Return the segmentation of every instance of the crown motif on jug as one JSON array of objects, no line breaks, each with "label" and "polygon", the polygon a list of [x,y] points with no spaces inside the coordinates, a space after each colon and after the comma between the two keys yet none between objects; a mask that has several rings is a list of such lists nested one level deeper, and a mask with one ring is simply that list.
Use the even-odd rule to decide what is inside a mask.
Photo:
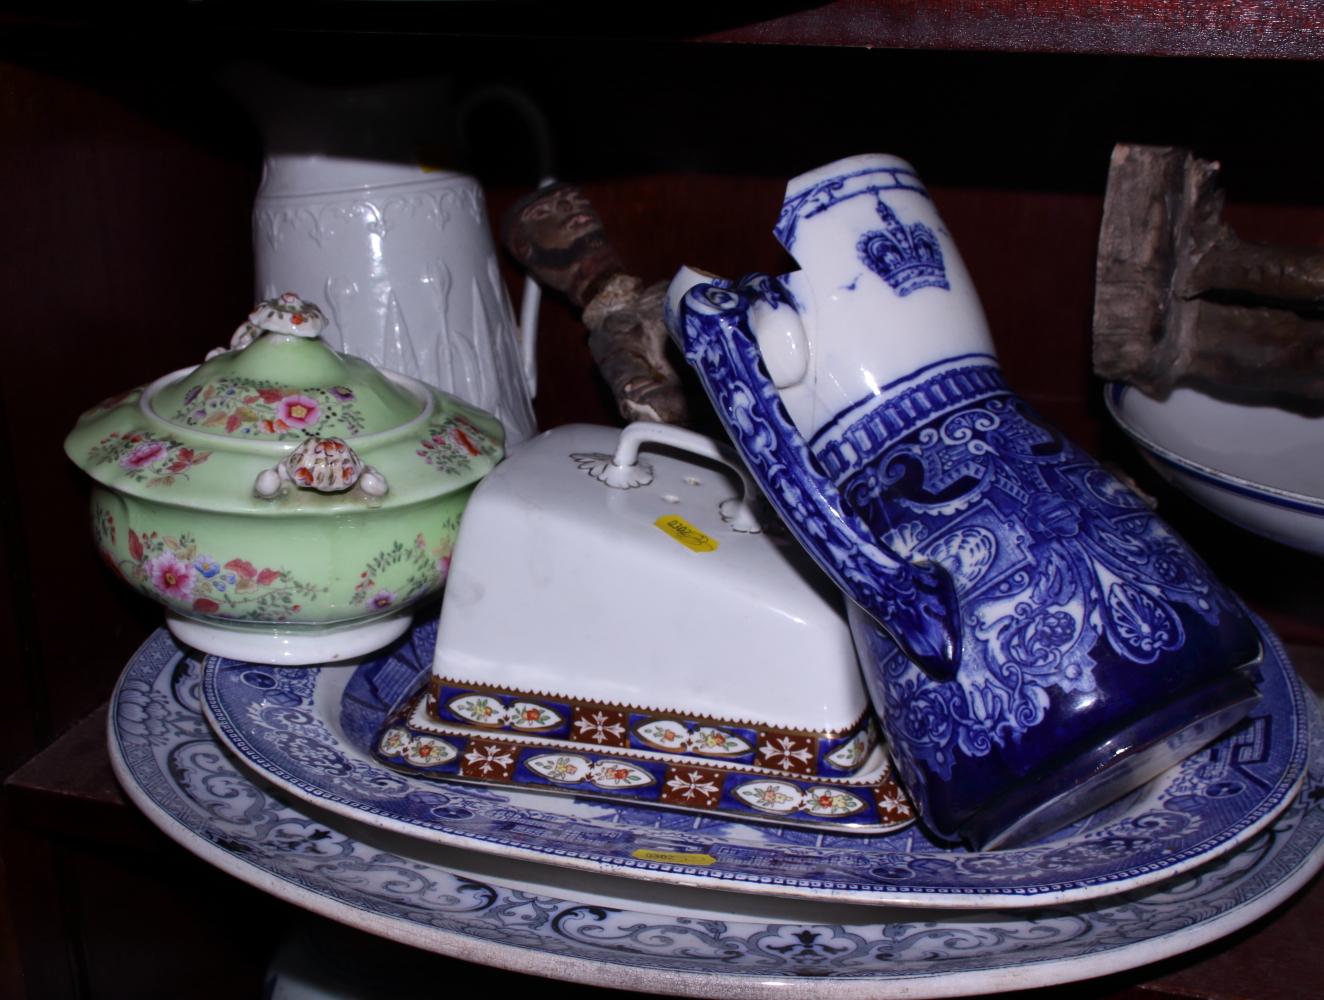
[{"label": "crown motif on jug", "polygon": [[920,221],[906,226],[880,197],[875,208],[885,228],[867,232],[858,240],[857,251],[864,263],[887,283],[902,298],[923,287],[951,288],[946,278],[942,253],[935,232]]}]

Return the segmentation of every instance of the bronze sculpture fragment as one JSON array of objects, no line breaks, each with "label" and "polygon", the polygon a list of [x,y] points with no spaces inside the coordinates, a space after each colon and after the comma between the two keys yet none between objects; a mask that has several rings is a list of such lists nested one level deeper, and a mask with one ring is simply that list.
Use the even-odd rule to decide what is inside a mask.
[{"label": "bronze sculpture fragment", "polygon": [[624,264],[610,246],[598,213],[580,190],[569,183],[547,185],[517,202],[506,214],[502,227],[503,244],[540,283],[566,294],[572,303],[583,308],[583,320],[589,331],[588,346],[625,419],[683,424],[688,413],[679,377],[665,356],[667,336],[662,314],[666,282],[645,288],[641,279],[625,274]]}]

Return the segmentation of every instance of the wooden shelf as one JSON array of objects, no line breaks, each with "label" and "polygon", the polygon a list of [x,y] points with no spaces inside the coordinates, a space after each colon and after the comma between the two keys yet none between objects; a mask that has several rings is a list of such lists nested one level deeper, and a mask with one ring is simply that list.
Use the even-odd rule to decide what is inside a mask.
[{"label": "wooden shelf", "polygon": [[662,40],[720,43],[1313,60],[1324,58],[1324,3],[1319,0],[1004,0],[836,0],[822,5],[792,2],[710,4],[684,0],[666,4],[620,4],[603,0],[559,4],[544,0],[470,0],[466,2],[403,0],[307,0],[261,4],[255,0],[163,0],[131,6],[86,3],[12,2],[0,5],[0,18],[12,24],[87,25],[278,30],[305,32],[388,33],[535,39]]},{"label": "wooden shelf", "polygon": [[1317,1],[1259,3],[1243,0],[940,0],[836,0],[824,5],[701,36],[699,40],[711,42],[950,49],[996,51],[1251,58],[1324,59],[1324,4]]}]

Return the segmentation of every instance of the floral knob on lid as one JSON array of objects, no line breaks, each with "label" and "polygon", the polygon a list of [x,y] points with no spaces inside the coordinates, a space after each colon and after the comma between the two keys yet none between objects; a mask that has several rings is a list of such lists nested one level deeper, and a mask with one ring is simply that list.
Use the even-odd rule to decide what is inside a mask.
[{"label": "floral knob on lid", "polygon": [[277,298],[262,302],[253,310],[232,336],[229,348],[215,348],[207,355],[206,360],[231,351],[242,350],[267,331],[308,338],[317,337],[326,326],[326,321],[318,306],[303,300],[295,293],[285,293]]},{"label": "floral knob on lid", "polygon": [[326,320],[317,305],[306,302],[294,293],[286,293],[277,298],[260,303],[249,316],[246,325],[252,325],[260,330],[286,333],[304,337],[316,337],[325,328]]},{"label": "floral knob on lid", "polygon": [[357,482],[364,468],[364,464],[347,444],[339,438],[309,438],[279,464],[298,485],[327,492],[350,487]]}]

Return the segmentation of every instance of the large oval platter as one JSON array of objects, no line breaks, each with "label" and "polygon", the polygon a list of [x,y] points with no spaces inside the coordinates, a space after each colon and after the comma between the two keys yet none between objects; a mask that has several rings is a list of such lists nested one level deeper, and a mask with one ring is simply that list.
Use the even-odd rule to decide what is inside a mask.
[{"label": "large oval platter", "polygon": [[428,843],[329,814],[281,792],[224,752],[208,730],[199,705],[200,667],[162,630],[129,663],[114,697],[109,725],[113,765],[128,794],[162,829],[200,857],[275,896],[378,935],[466,960],[583,983],[673,995],[758,1000],[786,995],[841,1000],[958,996],[1049,985],[1134,968],[1207,943],[1257,919],[1303,886],[1324,863],[1324,726],[1313,724],[1308,785],[1271,825],[1223,857],[1136,894],[1043,910],[953,911],[867,907],[666,885],[514,860]]},{"label": "large oval platter", "polygon": [[277,786],[334,814],[425,840],[510,857],[682,885],[732,888],[745,892],[843,902],[953,908],[1058,905],[1131,891],[1199,866],[1251,839],[1291,802],[1305,775],[1308,740],[1307,699],[1275,635],[1261,624],[1267,653],[1258,678],[1264,698],[1248,721],[1142,789],[1041,843],[1014,850],[972,853],[929,839],[918,825],[888,836],[831,835],[770,823],[746,823],[662,809],[423,779],[390,771],[371,758],[368,744],[392,707],[415,691],[431,665],[436,619],[419,623],[387,656],[355,667],[274,668],[209,657],[204,674],[204,706],[221,742]]}]

